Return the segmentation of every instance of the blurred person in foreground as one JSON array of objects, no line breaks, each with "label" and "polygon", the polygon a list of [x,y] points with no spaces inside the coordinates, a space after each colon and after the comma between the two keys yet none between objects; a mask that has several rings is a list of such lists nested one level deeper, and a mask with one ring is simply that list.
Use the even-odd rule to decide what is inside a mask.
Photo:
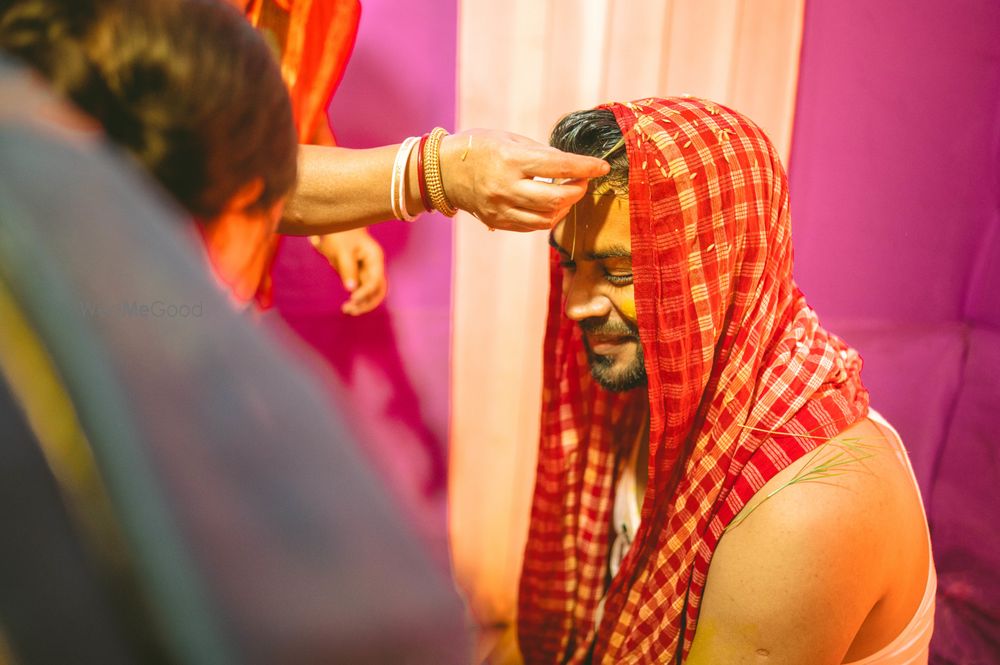
[{"label": "blurred person in foreground", "polygon": [[935,578],[927,524],[909,460],[896,432],[870,407],[857,352],[825,329],[793,281],[788,182],[774,147],[757,126],[736,111],[692,97],[616,103],[568,115],[553,130],[551,144],[563,150],[607,157],[612,169],[552,232],[552,283],[546,340],[542,431],[530,528],[520,585],[517,639],[526,663],[925,663],[933,622]]},{"label": "blurred person in foreground", "polygon": [[[443,571],[435,565],[359,451],[361,446],[322,384],[322,365],[245,320],[207,270],[188,219],[131,160],[93,132],[93,122],[53,95],[38,77],[0,53],[0,385],[0,526],[0,661],[27,665],[167,663],[427,663],[468,663],[461,602]],[[186,7],[184,17],[195,21],[208,5]],[[217,38],[212,28],[194,32]]]}]

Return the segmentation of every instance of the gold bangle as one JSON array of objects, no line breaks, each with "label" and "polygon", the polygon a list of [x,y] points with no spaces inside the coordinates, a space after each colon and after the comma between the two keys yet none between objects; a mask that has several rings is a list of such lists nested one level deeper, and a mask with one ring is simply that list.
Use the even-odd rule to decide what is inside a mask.
[{"label": "gold bangle", "polygon": [[441,140],[448,133],[442,128],[438,127],[432,130],[424,147],[423,161],[424,171],[423,175],[426,183],[428,196],[434,208],[450,218],[456,214],[457,210],[449,200],[444,190],[440,164],[440,148]]}]

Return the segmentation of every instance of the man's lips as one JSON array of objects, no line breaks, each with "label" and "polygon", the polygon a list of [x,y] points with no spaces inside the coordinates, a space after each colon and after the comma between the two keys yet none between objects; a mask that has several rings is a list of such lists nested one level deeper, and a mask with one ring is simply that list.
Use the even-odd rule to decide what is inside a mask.
[{"label": "man's lips", "polygon": [[609,336],[605,335],[588,335],[586,336],[588,345],[592,352],[599,354],[605,354],[613,352],[619,349],[623,344],[633,341],[632,337],[620,335]]}]

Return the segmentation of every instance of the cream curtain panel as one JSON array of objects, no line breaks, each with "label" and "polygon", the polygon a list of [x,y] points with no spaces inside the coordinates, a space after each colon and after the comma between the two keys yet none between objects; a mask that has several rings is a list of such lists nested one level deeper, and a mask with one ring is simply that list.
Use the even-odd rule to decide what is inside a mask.
[{"label": "cream curtain panel", "polygon": [[[560,115],[606,102],[688,93],[725,103],[747,114],[764,128],[787,161],[790,144],[805,0],[459,0],[458,123],[461,128],[486,127],[507,129],[543,141]],[[475,219],[461,212],[455,227],[453,270],[452,406],[450,444],[449,524],[455,576],[479,622],[487,626],[512,621],[532,494],[541,398],[541,353],[548,283],[546,234],[490,233]]]}]

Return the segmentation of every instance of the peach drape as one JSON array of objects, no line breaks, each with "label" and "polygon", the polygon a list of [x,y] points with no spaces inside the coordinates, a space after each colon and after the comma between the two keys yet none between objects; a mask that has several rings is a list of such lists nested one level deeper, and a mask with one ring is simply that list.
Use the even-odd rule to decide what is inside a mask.
[{"label": "peach drape", "polygon": [[[561,114],[608,101],[690,93],[729,105],[749,115],[765,129],[786,161],[790,144],[805,0],[512,0],[502,3],[479,0],[459,0],[458,124],[462,128],[481,126],[504,128],[542,141]],[[541,354],[548,280],[546,235],[490,233],[474,219],[461,212],[455,227],[453,277],[452,404],[450,452],[449,525],[455,576],[480,624],[507,624],[513,619],[534,478],[541,394]]]}]

